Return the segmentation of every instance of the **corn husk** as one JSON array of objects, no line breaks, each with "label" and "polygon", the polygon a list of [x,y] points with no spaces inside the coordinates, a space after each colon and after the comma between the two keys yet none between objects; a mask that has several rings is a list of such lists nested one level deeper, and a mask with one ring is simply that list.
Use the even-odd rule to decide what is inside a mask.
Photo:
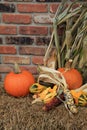
[{"label": "corn husk", "polygon": [[50,81],[48,82],[53,83],[64,88],[67,88],[67,84],[65,79],[63,75],[61,75],[63,74],[58,71],[44,66],[39,66],[39,69],[40,73],[38,78],[38,82],[41,80],[46,81],[44,82]]}]

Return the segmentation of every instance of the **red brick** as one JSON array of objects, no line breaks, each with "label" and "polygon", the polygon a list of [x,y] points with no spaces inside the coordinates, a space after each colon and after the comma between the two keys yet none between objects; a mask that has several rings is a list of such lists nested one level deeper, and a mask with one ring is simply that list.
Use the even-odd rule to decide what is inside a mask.
[{"label": "red brick", "polygon": [[74,9],[80,6],[80,3],[76,4],[71,7]]},{"label": "red brick", "polygon": [[30,66],[31,65],[27,66],[23,66],[25,65],[21,66],[21,70],[27,70],[33,74],[37,74],[37,66],[32,66],[34,65]]},{"label": "red brick", "polygon": [[16,54],[16,50],[15,46],[0,46],[0,54]]},{"label": "red brick", "polygon": [[59,5],[60,4],[55,4],[57,3],[53,4],[50,4],[50,11],[51,13],[55,13],[56,12]]},{"label": "red brick", "polygon": [[[13,65],[1,64],[0,65],[0,72],[1,74],[6,73],[10,73],[8,72],[14,71],[14,66]],[[37,70],[37,66],[26,66],[28,65],[22,66],[20,64],[20,69],[23,70],[27,70],[33,74],[38,74]]]},{"label": "red brick", "polygon": [[3,14],[2,16],[3,22],[8,23],[14,23],[27,24],[31,23],[31,15],[21,14],[13,14],[9,13],[11,14]]},{"label": "red brick", "polygon": [[2,59],[3,63],[12,63],[16,62],[20,64],[30,64],[30,60],[29,56],[25,56],[27,57],[23,56],[22,57],[20,56],[2,56]]},{"label": "red brick", "polygon": [[45,57],[41,56],[33,56],[32,59],[32,63],[38,65],[36,64],[42,65],[43,63],[43,58]]},{"label": "red brick", "polygon": [[10,26],[7,25],[3,26],[5,25],[0,25],[0,33],[1,35],[8,34],[8,35],[11,34],[17,34],[17,27],[16,26],[8,25]]},{"label": "red brick", "polygon": [[18,4],[17,7],[19,12],[29,12],[34,13],[32,12],[38,13],[36,12],[40,13],[44,13],[48,11],[47,6],[47,4]]},{"label": "red brick", "polygon": [[47,35],[48,33],[48,27],[42,26],[20,26],[19,29],[19,33],[22,34],[26,34],[29,35],[27,34],[34,35]]},{"label": "red brick", "polygon": [[23,54],[34,55],[38,55],[43,56],[45,53],[45,48],[41,47],[36,47],[32,46],[34,47],[30,46],[26,46],[28,47],[21,46],[19,49],[19,54]]}]

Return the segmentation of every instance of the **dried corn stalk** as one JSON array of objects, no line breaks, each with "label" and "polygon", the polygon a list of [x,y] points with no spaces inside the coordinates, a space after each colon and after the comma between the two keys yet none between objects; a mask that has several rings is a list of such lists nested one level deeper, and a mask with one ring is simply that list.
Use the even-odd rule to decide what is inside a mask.
[{"label": "dried corn stalk", "polygon": [[[53,47],[53,43],[55,45],[56,51],[57,56],[56,57],[56,61],[57,61],[56,63],[54,58],[54,62],[57,65],[55,65],[54,69],[62,67],[64,67],[67,61],[67,60],[71,59],[73,60],[72,67],[79,69],[82,73],[84,71],[83,67],[85,66],[86,70],[87,68],[87,54],[86,50],[87,38],[87,6],[86,4],[82,4],[77,2],[73,2],[69,3],[65,0],[61,2],[61,4],[58,9],[55,15],[53,22],[53,31],[51,37],[50,43],[47,49],[46,53],[44,57],[44,64],[45,66],[49,66],[50,65],[46,64],[48,59],[48,55],[50,56],[51,51]],[[58,29],[60,29],[62,25],[63,27],[64,25],[63,34],[60,40],[60,38],[58,34]],[[75,8],[74,7],[75,4],[79,4],[79,6]],[[67,8],[67,2],[69,6]]]},{"label": "dried corn stalk", "polygon": [[[69,59],[71,59],[73,60],[72,67],[79,69],[84,73],[84,69],[85,67],[87,71],[87,54],[86,50],[87,46],[87,5],[81,4],[76,8],[74,8],[74,5],[79,2],[76,2],[70,3],[69,4],[67,0],[63,0],[56,13],[53,22],[53,31],[52,33],[50,42],[45,55],[44,58],[44,66],[39,66],[39,71],[40,73],[38,78],[38,82],[41,80],[45,82],[48,82],[53,83],[57,85],[62,89],[66,96],[65,99],[66,99],[66,103],[65,105],[69,110],[69,111],[73,113],[77,113],[77,110],[74,104],[73,99],[69,91],[65,80],[61,73],[55,70],[61,67],[65,67],[65,65]],[[58,29],[60,29],[62,25],[63,29],[63,33],[61,37],[58,35]],[[55,44],[56,54],[56,58],[54,55],[50,54],[52,51]],[[68,6],[67,7],[67,2],[68,4]],[[52,66],[49,65],[51,64]],[[59,95],[59,90],[58,93]],[[87,73],[86,74],[87,76]]]}]

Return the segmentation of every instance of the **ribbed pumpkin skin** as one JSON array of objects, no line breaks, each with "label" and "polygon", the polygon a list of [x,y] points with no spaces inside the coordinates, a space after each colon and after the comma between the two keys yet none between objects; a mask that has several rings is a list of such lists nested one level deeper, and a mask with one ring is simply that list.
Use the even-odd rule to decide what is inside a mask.
[{"label": "ribbed pumpkin skin", "polygon": [[58,71],[60,71],[63,75],[65,78],[68,85],[68,87],[71,91],[71,89],[76,89],[80,87],[81,87],[82,83],[83,83],[83,79],[82,76],[79,71],[73,68],[69,69],[71,70],[67,70],[64,68],[59,68]]},{"label": "ribbed pumpkin skin", "polygon": [[16,97],[25,96],[29,93],[29,88],[35,81],[33,76],[30,72],[23,70],[25,71],[20,72],[22,73],[16,74],[14,72],[10,72],[10,73],[6,75],[4,82],[4,87],[7,93],[11,95]]}]

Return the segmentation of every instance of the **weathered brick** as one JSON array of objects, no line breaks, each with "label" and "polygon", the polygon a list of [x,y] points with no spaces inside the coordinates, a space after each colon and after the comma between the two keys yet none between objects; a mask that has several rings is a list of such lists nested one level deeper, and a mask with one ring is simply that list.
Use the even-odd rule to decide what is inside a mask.
[{"label": "weathered brick", "polygon": [[[66,26],[64,25],[60,26],[62,25],[60,25],[57,31],[58,35],[61,36],[63,35],[64,31]],[[52,34],[53,28],[51,26],[50,30],[50,34]]]},{"label": "weathered brick", "polygon": [[78,3],[74,5],[71,7],[74,9],[80,6],[80,3]]},{"label": "weathered brick", "polygon": [[5,0],[3,1],[12,2],[30,2],[34,0]]},{"label": "weathered brick", "polygon": [[49,45],[50,39],[50,37],[36,37],[36,45]]},{"label": "weathered brick", "polygon": [[59,5],[59,3],[57,4],[50,4],[50,11],[51,13],[55,13],[56,12]]},{"label": "weathered brick", "polygon": [[40,15],[42,14],[37,14],[39,15],[34,15],[34,22],[37,23],[41,23],[52,24],[53,20],[53,16],[55,16],[51,14],[51,15],[46,14]]},{"label": "weathered brick", "polygon": [[13,67],[9,65],[4,64],[0,64],[0,73],[4,73],[13,71]]},{"label": "weathered brick", "polygon": [[31,12],[31,13],[35,12],[36,14],[36,12],[40,13],[44,13],[48,11],[47,6],[47,4],[19,4],[17,5],[18,11],[19,12]]},{"label": "weathered brick", "polygon": [[1,36],[0,39],[0,44],[4,43],[3,42]]},{"label": "weathered brick", "polygon": [[9,13],[11,14],[2,14],[2,18],[3,22],[8,23],[14,23],[23,24],[27,24],[31,23],[31,17],[32,19],[31,15],[21,14],[13,14]]},{"label": "weathered brick", "polygon": [[27,66],[26,64],[26,66],[24,65],[19,67],[22,69],[20,70],[27,70],[33,74],[37,74],[37,66],[32,65],[31,67],[31,65]]},{"label": "weathered brick", "polygon": [[[57,5],[55,2],[54,4],[50,4],[50,12],[52,13],[56,13],[57,10],[61,3],[57,3]],[[80,1],[79,3],[73,5],[73,8],[75,8],[79,6],[80,5]],[[66,6],[67,8],[68,4],[68,2]]]},{"label": "weathered brick", "polygon": [[32,63],[38,65],[36,64],[42,65],[43,63],[43,56],[33,56],[32,59]]},{"label": "weathered brick", "polygon": [[0,73],[0,82],[2,79],[2,75]]},{"label": "weathered brick", "polygon": [[15,5],[14,4],[10,4],[6,3],[7,4],[1,3],[0,4],[0,12],[15,12]]},{"label": "weathered brick", "polygon": [[17,27],[16,26],[8,25],[10,26],[6,25],[0,25],[0,34],[2,35],[9,34],[7,35],[12,34],[17,34]]},{"label": "weathered brick", "polygon": [[37,47],[33,46],[34,47],[30,46],[24,47],[25,46],[20,46],[19,49],[19,54],[25,54],[32,55],[30,54],[35,55],[39,55],[43,56],[45,53],[45,48],[41,47]]},{"label": "weathered brick", "polygon": [[[87,2],[87,0],[78,0],[82,2]],[[70,0],[71,2],[75,2],[75,0]]]},{"label": "weathered brick", "polygon": [[29,35],[27,34],[36,35],[47,35],[48,33],[48,27],[42,26],[20,26],[19,29],[19,33],[22,34],[26,34]]},{"label": "weathered brick", "polygon": [[23,57],[19,56],[2,56],[2,59],[3,63],[9,63],[7,64],[12,63],[14,64],[16,62],[20,64],[30,64],[30,57],[28,56],[21,56]]},{"label": "weathered brick", "polygon": [[14,36],[10,37],[6,37],[5,39],[5,43],[7,44],[11,44],[22,45],[32,45],[34,41],[34,38],[30,37],[23,37],[19,36],[21,37],[16,36],[12,37]]},{"label": "weathered brick", "polygon": [[[63,0],[35,0],[38,2],[61,2]],[[87,1],[87,0],[78,0],[82,2],[83,2]],[[69,0],[72,2],[77,1],[75,0]]]},{"label": "weathered brick", "polygon": [[[14,65],[0,64],[0,71],[1,75],[3,73],[8,73],[12,71],[14,71]],[[37,66],[32,66],[28,65],[30,66],[24,65],[20,65],[20,69],[22,70],[26,70],[30,72],[31,72],[31,73],[36,75],[37,73]]]},{"label": "weathered brick", "polygon": [[2,61],[1,60],[1,55],[0,58],[0,65]]},{"label": "weathered brick", "polygon": [[0,46],[0,54],[16,54],[16,50],[15,46]]},{"label": "weathered brick", "polygon": [[38,2],[61,2],[61,0],[35,0]]}]

